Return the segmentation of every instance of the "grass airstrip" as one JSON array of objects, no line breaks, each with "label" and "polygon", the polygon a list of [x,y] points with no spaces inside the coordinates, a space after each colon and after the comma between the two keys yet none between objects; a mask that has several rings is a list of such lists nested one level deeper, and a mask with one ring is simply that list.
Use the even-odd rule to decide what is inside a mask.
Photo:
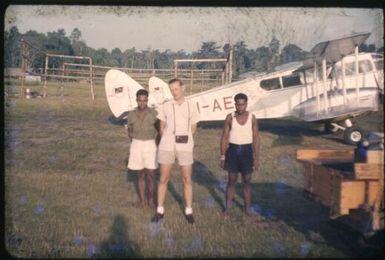
[{"label": "grass airstrip", "polygon": [[[222,123],[212,123],[200,124],[195,139],[195,162],[193,166],[193,206],[196,224],[188,225],[183,215],[183,190],[182,181],[175,166],[166,197],[164,220],[159,225],[149,222],[155,210],[137,208],[138,195],[136,174],[126,170],[129,145],[125,128],[121,125],[111,123],[111,115],[102,85],[95,85],[96,100],[92,100],[88,85],[66,83],[62,96],[59,84],[48,83],[47,98],[26,99],[12,96],[20,92],[18,82],[11,81],[4,86],[10,95],[4,101],[5,167],[4,177],[5,191],[5,246],[9,254],[18,257],[86,258],[99,257],[274,257],[298,257],[305,258],[371,256],[380,252],[378,243],[373,245],[354,231],[330,221],[327,208],[305,197],[303,193],[303,166],[295,160],[296,149],[307,147],[342,148],[351,147],[342,143],[341,135],[331,136],[322,134],[321,125],[292,120],[259,120],[261,142],[260,169],[252,178],[252,202],[255,216],[245,217],[242,212],[243,203],[241,182],[237,188],[237,194],[228,219],[221,216],[224,203],[227,175],[219,166],[219,146]],[[383,109],[357,121],[367,131],[383,131]],[[31,85],[31,90],[42,92],[41,85]]]}]

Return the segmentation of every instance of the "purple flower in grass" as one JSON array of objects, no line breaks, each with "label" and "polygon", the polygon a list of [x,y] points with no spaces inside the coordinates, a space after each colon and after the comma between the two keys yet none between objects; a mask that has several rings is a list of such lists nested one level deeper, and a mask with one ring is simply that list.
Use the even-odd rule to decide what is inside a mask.
[{"label": "purple flower in grass", "polygon": [[35,208],[35,213],[41,215],[39,214],[43,214],[45,210],[44,206],[40,205],[37,205]]},{"label": "purple flower in grass", "polygon": [[256,214],[257,215],[261,215],[262,213],[262,209],[258,204],[254,203],[251,205],[251,209],[252,213]]},{"label": "purple flower in grass", "polygon": [[170,231],[168,231],[166,237],[165,242],[164,242],[166,246],[167,247],[169,248],[174,246],[175,242],[172,236],[172,232]]},{"label": "purple flower in grass", "polygon": [[91,257],[95,255],[96,253],[97,248],[96,247],[94,244],[89,244],[87,247],[87,255]]},{"label": "purple flower in grass", "polygon": [[194,252],[201,251],[203,246],[202,243],[202,242],[201,238],[197,237],[194,237],[191,242],[191,244],[187,247],[186,251],[190,252]]},{"label": "purple flower in grass", "polygon": [[272,247],[273,247],[273,251],[277,256],[281,257],[285,256],[285,251],[286,251],[284,246],[282,242],[278,241],[274,241]]},{"label": "purple flower in grass", "polygon": [[221,180],[219,180],[217,184],[217,188],[223,192],[226,192],[227,184],[225,181]]},{"label": "purple flower in grass", "polygon": [[301,250],[300,251],[301,256],[304,256],[308,255],[308,254],[311,250],[313,246],[311,243],[305,242],[306,243],[302,243],[300,246]]},{"label": "purple flower in grass", "polygon": [[27,201],[27,197],[25,196],[21,196],[19,201],[21,205],[22,204],[23,205],[24,203],[25,205]]},{"label": "purple flower in grass", "polygon": [[150,223],[146,226],[145,227],[147,230],[150,236],[153,237],[160,233],[162,229],[162,223],[160,222],[156,223],[152,223],[152,222]]},{"label": "purple flower in grass", "polygon": [[77,246],[79,246],[81,243],[81,237],[78,235],[76,235],[73,239],[73,243]]}]

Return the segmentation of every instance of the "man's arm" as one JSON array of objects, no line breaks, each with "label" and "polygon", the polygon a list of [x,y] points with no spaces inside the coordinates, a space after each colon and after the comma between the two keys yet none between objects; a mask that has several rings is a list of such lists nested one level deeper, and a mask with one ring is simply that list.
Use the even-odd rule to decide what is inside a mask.
[{"label": "man's arm", "polygon": [[194,135],[197,129],[197,124],[191,124],[191,131],[192,135]]},{"label": "man's arm", "polygon": [[253,166],[254,170],[258,170],[259,166],[259,158],[260,146],[259,131],[258,122],[254,115],[252,115],[252,123],[253,141],[254,159]]},{"label": "man's arm", "polygon": [[221,155],[220,164],[221,168],[224,168],[225,154],[228,147],[229,135],[230,130],[231,126],[231,122],[232,118],[231,114],[228,114],[225,120],[224,126],[221,139],[221,144],[220,149]]},{"label": "man's arm", "polygon": [[127,128],[128,137],[129,141],[132,141],[133,133],[133,129],[130,127]]},{"label": "man's arm", "polygon": [[163,134],[166,123],[165,121],[161,120],[159,120],[160,124],[159,122],[159,135],[162,136]]}]

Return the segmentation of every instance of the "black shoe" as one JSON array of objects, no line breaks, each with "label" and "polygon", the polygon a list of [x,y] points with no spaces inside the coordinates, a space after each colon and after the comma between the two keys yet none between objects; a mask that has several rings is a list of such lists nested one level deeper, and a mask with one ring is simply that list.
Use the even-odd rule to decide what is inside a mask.
[{"label": "black shoe", "polygon": [[151,220],[151,222],[155,222],[158,223],[164,216],[164,214],[161,214],[157,212]]},{"label": "black shoe", "polygon": [[195,221],[194,220],[193,214],[186,214],[185,216],[187,221],[188,221],[189,224],[194,224]]}]

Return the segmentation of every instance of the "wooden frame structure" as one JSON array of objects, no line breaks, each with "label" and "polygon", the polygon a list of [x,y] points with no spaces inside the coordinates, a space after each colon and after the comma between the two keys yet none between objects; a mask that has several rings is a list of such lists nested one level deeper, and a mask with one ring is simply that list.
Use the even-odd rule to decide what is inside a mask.
[{"label": "wooden frame structure", "polygon": [[[89,72],[89,77],[88,77],[90,82],[91,96],[94,101],[95,97],[93,86],[93,70],[92,59],[91,57],[83,56],[78,56],[62,55],[52,54],[46,53],[45,61],[44,78],[44,92],[43,97],[46,97],[46,88],[47,78],[49,77],[53,77],[48,75],[48,68],[49,58],[52,57],[56,57],[65,59],[65,58],[69,59],[73,59],[88,60]],[[61,76],[56,76],[59,77],[64,78],[64,63],[63,66],[63,75]]]}]

